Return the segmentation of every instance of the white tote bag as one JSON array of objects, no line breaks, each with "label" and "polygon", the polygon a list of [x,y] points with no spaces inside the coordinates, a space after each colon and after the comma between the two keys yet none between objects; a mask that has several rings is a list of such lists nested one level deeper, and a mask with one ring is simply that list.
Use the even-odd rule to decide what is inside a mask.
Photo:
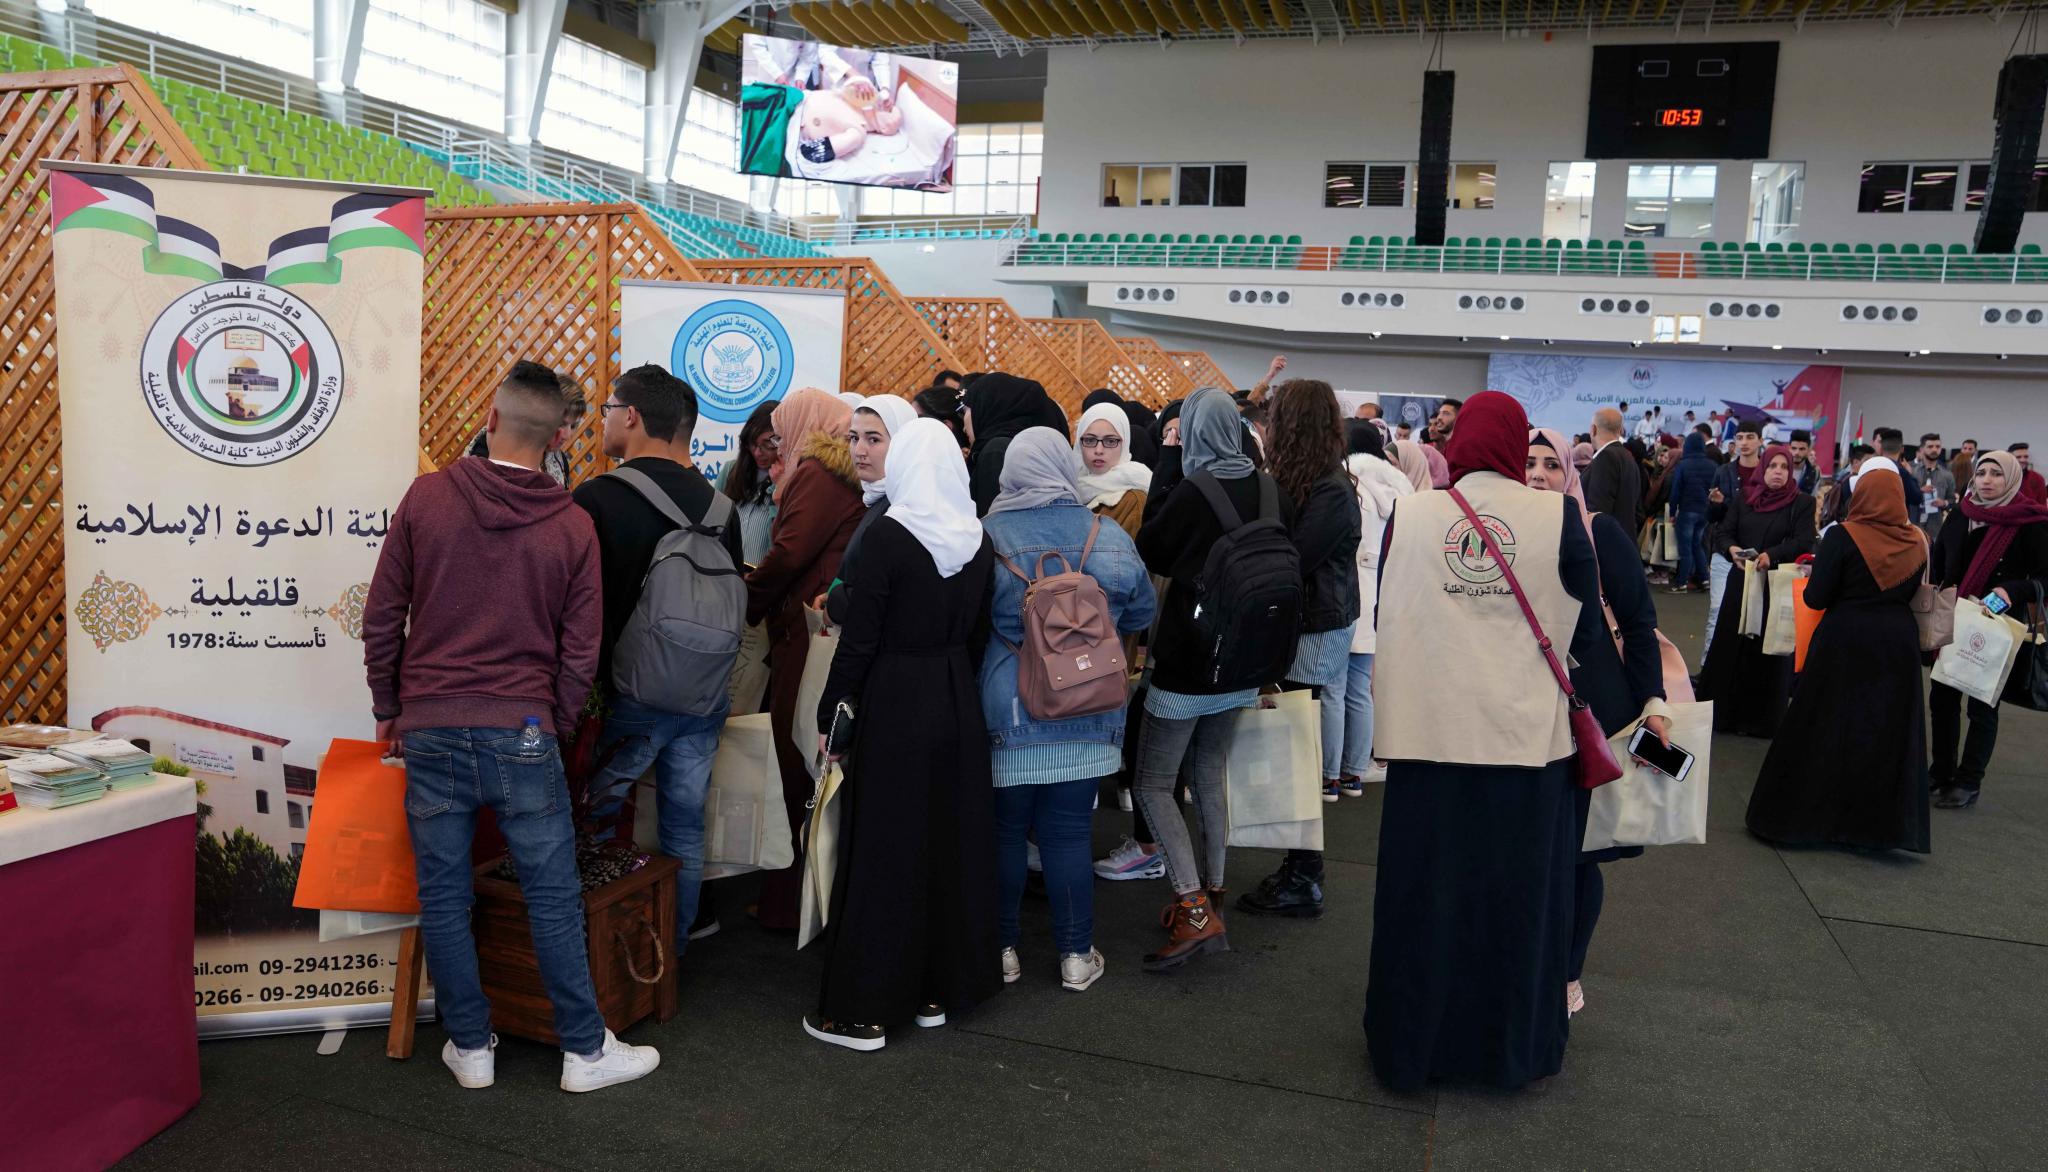
[{"label": "white tote bag", "polygon": [[2021,643],[2028,636],[2025,625],[2007,615],[1991,615],[1976,598],[1957,601],[1952,641],[1940,649],[1931,678],[1989,706],[1998,704]]},{"label": "white tote bag", "polygon": [[768,667],[769,639],[764,624],[753,624],[743,628],[739,651],[729,686],[730,716],[744,716],[764,711],[769,671]]},{"label": "white tote bag", "polygon": [[1300,690],[1269,697],[1275,706],[1247,709],[1239,717],[1227,760],[1228,846],[1322,850],[1323,842],[1319,706],[1309,690]]},{"label": "white tote bag", "polygon": [[1801,576],[1798,567],[1771,567],[1768,573],[1768,605],[1763,637],[1762,653],[1766,655],[1783,656],[1792,655],[1796,649],[1796,616],[1794,582]]},{"label": "white tote bag", "polygon": [[1666,566],[1675,566],[1678,560],[1679,542],[1671,509],[1667,504],[1660,519],[1662,557],[1659,563]]},{"label": "white tote bag", "polygon": [[797,947],[801,949],[822,932],[828,923],[834,883],[838,867],[845,805],[838,800],[844,778],[839,763],[829,763],[819,780],[810,804]]},{"label": "white tote bag", "polygon": [[1713,716],[1711,701],[1670,703],[1671,722],[1668,734],[1671,743],[1695,754],[1694,766],[1682,782],[1630,758],[1626,745],[1641,722],[1634,722],[1609,740],[1616,760],[1622,764],[1623,776],[1592,791],[1582,850],[1590,851],[1619,846],[1654,846],[1705,843],[1706,837]]},{"label": "white tote bag", "polygon": [[1743,589],[1738,624],[1738,634],[1745,636],[1760,637],[1764,632],[1768,606],[1768,590],[1767,575],[1756,570],[1752,562],[1743,568]]},{"label": "white tote bag", "polygon": [[[783,869],[795,862],[794,841],[783,794],[769,715],[761,713],[729,718],[723,727],[713,762],[704,812],[704,879],[715,879],[750,871]],[[635,842],[644,850],[658,850],[657,795],[653,771],[640,780],[635,813]]]},{"label": "white tote bag", "polygon": [[[795,749],[805,762],[813,781],[821,775],[823,763],[818,744],[817,706],[824,690],[839,640],[837,629],[819,630],[820,617],[812,617],[812,633],[809,637],[803,671],[792,716],[791,735]],[[818,612],[809,611],[807,616],[818,616]]]}]

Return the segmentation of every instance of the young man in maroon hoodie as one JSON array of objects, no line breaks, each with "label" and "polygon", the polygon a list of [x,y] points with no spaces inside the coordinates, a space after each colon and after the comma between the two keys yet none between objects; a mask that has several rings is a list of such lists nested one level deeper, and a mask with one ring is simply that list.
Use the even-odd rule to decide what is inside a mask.
[{"label": "young man in maroon hoodie", "polygon": [[488,804],[506,838],[524,892],[537,961],[564,1051],[561,1087],[586,1092],[645,1076],[659,1064],[657,1051],[620,1042],[604,1025],[589,973],[573,827],[556,733],[574,728],[596,667],[602,620],[597,543],[589,518],[539,467],[564,420],[561,393],[552,370],[520,361],[499,385],[485,423],[491,457],[466,457],[413,483],[395,514],[373,578],[364,616],[365,658],[378,736],[403,754],[407,772],[407,816],[416,856],[422,937],[448,1039],[442,1057],[464,1088],[493,1084],[495,1042],[470,927],[472,845],[477,809]]}]

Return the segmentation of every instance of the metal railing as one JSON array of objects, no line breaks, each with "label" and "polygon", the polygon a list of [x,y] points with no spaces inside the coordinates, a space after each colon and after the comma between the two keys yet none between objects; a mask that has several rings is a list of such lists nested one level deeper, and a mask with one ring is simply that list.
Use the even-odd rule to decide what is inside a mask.
[{"label": "metal railing", "polygon": [[801,238],[813,244],[850,245],[871,241],[978,238],[1027,240],[1032,232],[1032,222],[1028,216],[1005,215],[1001,216],[911,217],[883,220],[835,221],[805,223]]},{"label": "metal railing", "polygon": [[1006,267],[1063,266],[1461,274],[1579,276],[1651,279],[1709,279],[2007,284],[2048,282],[2048,257],[2038,254],[1996,255],[1878,252],[1651,252],[1646,250],[1385,245],[1336,245],[1152,242],[1052,242],[1039,239],[1019,241],[1002,249],[999,263]]}]

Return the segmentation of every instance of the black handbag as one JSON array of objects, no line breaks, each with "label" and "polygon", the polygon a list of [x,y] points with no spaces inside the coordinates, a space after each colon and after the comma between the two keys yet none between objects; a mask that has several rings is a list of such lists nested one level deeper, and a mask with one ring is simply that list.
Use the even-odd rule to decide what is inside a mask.
[{"label": "black handbag", "polygon": [[2002,702],[2038,711],[2048,711],[2048,641],[2048,600],[2040,583],[2035,582],[2033,601],[2027,605],[2027,634],[2018,651],[2004,691],[2001,696]]}]

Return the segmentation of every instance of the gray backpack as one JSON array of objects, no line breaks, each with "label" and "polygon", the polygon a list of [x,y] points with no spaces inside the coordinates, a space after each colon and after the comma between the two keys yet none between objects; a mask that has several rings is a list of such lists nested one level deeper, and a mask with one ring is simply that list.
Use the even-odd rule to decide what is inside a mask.
[{"label": "gray backpack", "polygon": [[725,703],[744,628],[747,596],[744,580],[721,541],[726,526],[733,522],[734,507],[726,496],[716,492],[702,524],[692,522],[653,480],[636,469],[620,468],[606,474],[633,488],[678,528],[664,535],[657,545],[636,606],[613,649],[612,683],[617,692],[656,709],[681,715],[708,716]]}]

